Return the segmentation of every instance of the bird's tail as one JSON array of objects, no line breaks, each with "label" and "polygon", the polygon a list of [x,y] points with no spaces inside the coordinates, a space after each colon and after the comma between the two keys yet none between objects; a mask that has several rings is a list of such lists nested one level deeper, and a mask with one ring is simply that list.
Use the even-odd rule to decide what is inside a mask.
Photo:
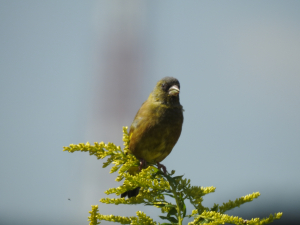
[{"label": "bird's tail", "polygon": [[[138,187],[132,190],[129,190],[121,194],[121,198],[128,196],[128,198],[135,197],[139,194],[140,187]],[[129,167],[128,172],[129,174],[134,175],[138,173],[139,173],[139,168],[138,166],[134,166],[130,168]]]},{"label": "bird's tail", "polygon": [[140,187],[138,187],[132,190],[129,190],[121,194],[121,198],[128,196],[128,198],[135,197],[139,194]]}]

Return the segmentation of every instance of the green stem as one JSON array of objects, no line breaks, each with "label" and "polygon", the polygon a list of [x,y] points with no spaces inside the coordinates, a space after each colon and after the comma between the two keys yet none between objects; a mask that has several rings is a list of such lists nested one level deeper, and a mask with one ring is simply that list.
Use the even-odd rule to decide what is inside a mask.
[{"label": "green stem", "polygon": [[177,187],[172,186],[174,185],[170,183],[170,184],[172,191],[173,194],[176,201],[177,209],[177,213],[178,225],[182,225],[183,218],[181,216],[181,209],[180,205],[181,207],[180,201],[177,195],[176,188]]}]

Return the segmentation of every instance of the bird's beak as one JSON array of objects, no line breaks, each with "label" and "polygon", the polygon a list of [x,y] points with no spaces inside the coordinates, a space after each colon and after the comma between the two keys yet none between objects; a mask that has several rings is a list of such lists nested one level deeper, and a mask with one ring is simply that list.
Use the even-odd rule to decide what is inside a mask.
[{"label": "bird's beak", "polygon": [[177,85],[174,85],[170,87],[168,91],[169,95],[172,96],[177,96],[178,95],[180,91]]}]

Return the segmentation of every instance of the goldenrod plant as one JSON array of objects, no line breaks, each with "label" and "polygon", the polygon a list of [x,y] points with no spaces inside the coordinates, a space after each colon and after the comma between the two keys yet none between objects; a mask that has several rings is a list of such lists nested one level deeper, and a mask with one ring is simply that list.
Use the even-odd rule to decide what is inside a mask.
[{"label": "goldenrod plant", "polygon": [[[107,161],[102,166],[106,167],[113,163],[110,173],[118,172],[118,176],[115,180],[119,182],[124,180],[123,184],[116,188],[111,188],[104,192],[108,195],[115,194],[118,196],[127,191],[140,187],[139,193],[136,197],[126,198],[104,198],[100,199],[100,203],[113,204],[117,205],[122,204],[141,204],[153,206],[161,209],[162,216],[158,216],[166,222],[160,224],[141,211],[136,212],[137,217],[128,217],[113,215],[103,215],[99,212],[98,205],[92,206],[88,219],[90,225],[100,224],[100,221],[104,221],[118,222],[122,224],[143,225],[155,225],[153,224],[168,225],[175,224],[182,225],[185,218],[191,218],[195,219],[187,224],[192,225],[205,224],[214,225],[227,223],[234,224],[252,224],[259,225],[268,224],[281,217],[283,213],[276,213],[264,219],[254,218],[247,220],[239,217],[229,216],[225,212],[259,197],[260,193],[256,192],[223,204],[222,205],[216,204],[211,208],[206,207],[202,205],[203,197],[204,196],[215,191],[216,187],[206,187],[192,186],[189,179],[183,178],[183,176],[175,176],[174,170],[169,173],[163,173],[154,165],[150,165],[139,172],[129,174],[128,170],[135,171],[139,171],[138,169],[140,162],[134,155],[128,153],[129,135],[128,137],[127,127],[123,127],[123,132],[124,150],[112,143],[104,144],[103,142],[92,145],[89,143],[84,144],[82,143],[76,145],[72,144],[68,147],[64,147],[64,151],[73,152],[78,151],[87,152],[91,155],[95,155],[99,160],[107,157]],[[186,202],[188,200],[195,209],[187,213]],[[165,199],[168,195],[174,201],[170,202]]]}]

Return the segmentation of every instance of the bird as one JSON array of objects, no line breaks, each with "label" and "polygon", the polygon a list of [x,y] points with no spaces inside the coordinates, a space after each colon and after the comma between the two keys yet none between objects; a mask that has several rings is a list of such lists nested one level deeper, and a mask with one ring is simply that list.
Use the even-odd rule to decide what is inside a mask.
[{"label": "bird", "polygon": [[[179,138],[182,130],[183,118],[183,108],[179,101],[180,85],[179,81],[173,77],[165,77],[156,83],[154,90],[150,94],[148,98],[142,105],[138,111],[129,129],[129,144],[128,151],[140,160],[140,164],[139,171],[143,168],[147,167],[147,163],[153,164],[157,164],[159,169],[162,168],[165,174],[166,172],[166,167],[159,163],[162,161],[169,155]],[[125,192],[121,194],[121,197],[126,197],[130,198],[138,195],[140,187]],[[129,170],[128,173],[133,174],[137,172],[136,169]]]}]

